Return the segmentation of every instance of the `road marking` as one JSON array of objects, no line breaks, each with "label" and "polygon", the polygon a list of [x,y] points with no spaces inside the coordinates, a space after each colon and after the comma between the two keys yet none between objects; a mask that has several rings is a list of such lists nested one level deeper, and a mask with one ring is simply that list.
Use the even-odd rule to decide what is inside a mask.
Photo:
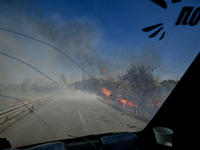
[{"label": "road marking", "polygon": [[[76,103],[76,107],[78,111],[81,121],[85,128],[85,124],[83,118],[79,109],[78,105]],[[86,127],[85,130],[86,131],[87,131]]]}]

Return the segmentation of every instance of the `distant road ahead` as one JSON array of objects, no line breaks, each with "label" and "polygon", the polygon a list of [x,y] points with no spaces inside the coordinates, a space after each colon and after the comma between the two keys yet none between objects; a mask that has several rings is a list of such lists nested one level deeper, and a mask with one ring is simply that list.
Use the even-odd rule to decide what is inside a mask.
[{"label": "distant road ahead", "polygon": [[32,144],[55,140],[61,139],[72,138],[72,137],[66,135],[72,135],[77,137],[86,135],[113,132],[122,132],[127,131],[132,132],[141,130],[145,127],[145,123],[126,115],[103,102],[97,99],[99,98],[94,94],[90,94],[77,91],[67,90],[64,94],[58,93],[50,97],[50,99],[37,108],[37,107],[32,110],[35,112],[29,112],[26,116],[22,117],[18,116],[18,120],[14,123],[9,125],[5,130],[0,132],[0,138],[6,138],[10,141],[12,146],[15,147]]}]

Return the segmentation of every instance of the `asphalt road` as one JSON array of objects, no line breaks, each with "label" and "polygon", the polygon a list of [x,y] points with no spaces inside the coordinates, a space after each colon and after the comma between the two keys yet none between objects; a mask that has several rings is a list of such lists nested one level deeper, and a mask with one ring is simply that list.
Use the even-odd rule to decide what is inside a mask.
[{"label": "asphalt road", "polygon": [[35,111],[29,113],[25,116],[20,118],[14,123],[8,126],[4,131],[0,133],[0,137],[3,138],[3,137],[8,139],[13,147],[15,147],[56,140],[69,138],[73,138],[70,136],[72,135],[77,137],[86,135],[113,132],[122,132],[127,131],[132,132],[141,130],[145,127],[145,123],[131,117],[120,111],[115,109],[107,104],[106,99],[105,102],[98,99],[99,97],[94,94],[90,94],[77,91],[68,90],[63,93],[64,94],[58,93],[50,97],[50,99],[40,106],[33,109]]}]

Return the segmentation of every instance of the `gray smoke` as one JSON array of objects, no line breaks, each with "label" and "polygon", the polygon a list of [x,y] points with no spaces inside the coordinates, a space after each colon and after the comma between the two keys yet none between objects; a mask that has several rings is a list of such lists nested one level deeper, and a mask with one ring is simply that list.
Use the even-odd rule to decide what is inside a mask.
[{"label": "gray smoke", "polygon": [[[95,52],[94,46],[98,43],[101,37],[98,27],[94,20],[84,17],[80,18],[76,17],[70,18],[64,18],[58,14],[52,14],[50,18],[46,19],[44,13],[38,8],[37,12],[34,11],[30,13],[26,7],[26,2],[2,1],[1,4],[1,17],[0,19],[1,27],[8,29],[28,35],[38,39],[50,44],[59,49],[65,53],[69,56],[75,61],[83,67],[88,68],[87,71],[93,70],[89,66],[95,65],[95,63],[91,62],[93,58],[90,57],[91,52]],[[34,66],[46,74],[51,74],[54,78],[59,75],[54,72],[61,72],[62,69],[64,73],[77,74],[81,74],[80,69],[67,58],[61,54],[49,47],[28,39],[4,31],[0,31],[1,33],[0,35],[1,45],[0,47],[1,51],[18,58]],[[0,56],[3,62],[0,69],[3,73],[8,69],[13,70],[8,73],[11,78],[12,74],[21,76],[21,74],[16,72],[22,71],[26,71],[27,76],[35,73],[35,72],[19,63],[4,57]],[[3,79],[7,76],[3,74],[1,77]],[[96,71],[99,68],[95,67]],[[11,64],[14,66],[10,68]]]},{"label": "gray smoke", "polygon": [[[154,61],[159,62],[160,56],[159,52],[155,49],[146,46],[142,52],[137,52],[131,48],[117,48],[112,54],[104,56],[100,56],[98,51],[102,50],[98,47],[103,37],[102,29],[98,25],[98,20],[91,18],[75,16],[71,18],[65,17],[58,13],[47,14],[31,1],[11,1],[3,0],[0,4],[0,27],[15,31],[20,33],[25,34],[50,44],[67,54],[86,71],[92,76],[103,77],[102,69],[106,69],[109,70],[109,75],[115,78],[116,72],[116,62],[120,62],[121,70],[132,62],[150,62]],[[71,61],[63,55],[51,48],[45,45],[24,37],[3,31],[0,31],[0,51],[20,59],[33,66],[45,74],[57,81],[61,73],[65,74],[69,83],[81,79],[83,71],[79,68]],[[0,56],[2,64],[0,67],[2,73],[0,77],[0,81],[7,82],[22,81],[23,78],[28,77],[38,77],[42,78],[44,77],[33,70],[14,60]]]}]

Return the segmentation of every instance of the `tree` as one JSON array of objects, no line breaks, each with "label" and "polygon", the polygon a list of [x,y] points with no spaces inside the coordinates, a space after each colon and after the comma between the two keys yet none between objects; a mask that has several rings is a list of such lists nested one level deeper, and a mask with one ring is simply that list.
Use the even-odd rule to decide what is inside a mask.
[{"label": "tree", "polygon": [[120,75],[120,87],[118,88],[118,92],[123,98],[128,100],[139,105],[140,111],[143,114],[150,109],[148,106],[154,99],[156,87],[155,81],[156,81],[153,74],[155,69],[156,69],[156,66],[150,63],[144,64],[134,64],[132,63],[131,65],[127,67],[126,72]]},{"label": "tree", "polygon": [[30,92],[32,89],[33,82],[31,78],[24,78],[21,85],[21,91],[24,92]]},{"label": "tree", "polygon": [[165,81],[161,82],[162,87],[163,87],[168,91],[172,91],[173,87],[174,88],[178,81],[176,81],[172,79],[167,79],[169,80],[163,80]]}]

